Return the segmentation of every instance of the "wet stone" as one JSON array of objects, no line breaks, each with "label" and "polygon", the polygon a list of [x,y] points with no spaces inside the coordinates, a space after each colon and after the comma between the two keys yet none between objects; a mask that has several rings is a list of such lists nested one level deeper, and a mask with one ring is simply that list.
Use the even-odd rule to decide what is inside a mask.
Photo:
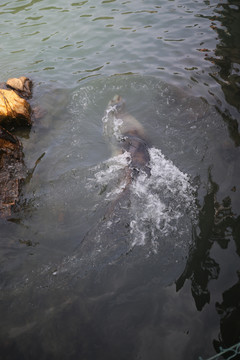
[{"label": "wet stone", "polygon": [[31,127],[32,123],[32,110],[30,105],[26,99],[32,98],[32,81],[26,77],[22,76],[23,77],[9,79],[5,82],[0,83],[0,218],[7,218],[11,216],[14,207],[19,199],[22,183],[24,180],[26,173],[25,165],[23,159],[23,154],[22,145],[18,138],[10,132],[20,128]]},{"label": "wet stone", "polygon": [[22,144],[18,139],[4,128],[0,127],[0,217],[5,218],[11,216],[12,209],[16,203],[19,199],[21,184],[23,182],[25,173],[25,166],[23,160]]},{"label": "wet stone", "polygon": [[9,129],[19,127],[27,126],[31,126],[32,123],[31,118],[31,109],[30,105],[26,100],[22,98],[17,94],[16,94],[14,90],[10,90],[0,89],[0,125],[5,127]]},{"label": "wet stone", "polygon": [[6,84],[7,88],[13,89],[17,94],[23,98],[27,99],[31,98],[32,94],[32,90],[33,84],[31,80],[28,78],[23,76],[19,78],[12,78],[7,80]]}]

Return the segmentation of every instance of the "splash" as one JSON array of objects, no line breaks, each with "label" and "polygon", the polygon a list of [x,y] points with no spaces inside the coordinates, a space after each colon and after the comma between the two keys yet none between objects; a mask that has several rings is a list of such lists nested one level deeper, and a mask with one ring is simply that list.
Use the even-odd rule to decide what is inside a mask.
[{"label": "splash", "polygon": [[100,186],[100,193],[105,193],[105,200],[114,200],[124,189],[126,185],[126,179],[124,176],[124,169],[129,166],[130,158],[128,152],[125,152],[122,154],[114,156],[95,167],[91,170],[94,172],[94,177],[88,179],[87,187],[92,191],[96,186],[96,184]]},{"label": "splash", "polygon": [[[129,207],[125,206],[128,212],[127,216],[130,226],[130,237],[129,244],[130,248],[148,244],[154,252],[157,252],[162,241],[172,241],[174,237],[175,246],[182,246],[186,238],[186,234],[190,232],[192,220],[196,217],[197,210],[195,202],[195,195],[196,189],[190,182],[190,177],[186,174],[180,171],[170,160],[166,159],[161,150],[154,148],[149,149],[150,159],[151,176],[149,178],[143,171],[129,186],[129,192],[126,200],[131,203]],[[95,181],[102,186],[108,188],[105,194],[105,200],[107,201],[116,199],[125,189],[126,184],[124,181],[124,168],[127,168],[129,155],[126,151],[124,154],[116,156],[110,159],[103,164],[104,169],[98,170],[95,175]],[[125,221],[115,214],[118,222]],[[110,221],[107,226],[114,226],[114,221]],[[123,209],[124,204],[120,205]],[[117,207],[114,212],[117,213]]]},{"label": "splash", "polygon": [[121,131],[121,127],[123,124],[123,120],[120,118],[115,116],[115,115],[117,111],[117,105],[112,105],[114,106],[109,106],[106,110],[105,116],[102,118],[104,134],[112,143],[116,143],[117,141],[121,141],[122,137]]},{"label": "splash", "polygon": [[131,232],[133,237],[132,242],[133,245],[143,245],[150,241],[153,250],[156,252],[161,242],[168,237],[168,241],[174,237],[175,245],[182,246],[182,238],[189,230],[189,226],[191,222],[196,216],[197,209],[195,202],[195,197],[196,189],[190,182],[190,177],[186,174],[182,172],[169,160],[167,160],[160,150],[152,147],[149,151],[150,157],[151,176],[147,177],[143,172],[132,185],[132,210]]}]

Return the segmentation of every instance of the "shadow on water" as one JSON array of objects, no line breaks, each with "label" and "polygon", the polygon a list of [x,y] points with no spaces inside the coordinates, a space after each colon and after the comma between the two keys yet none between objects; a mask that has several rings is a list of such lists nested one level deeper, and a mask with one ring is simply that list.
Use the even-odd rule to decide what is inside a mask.
[{"label": "shadow on water", "polygon": [[[239,324],[240,310],[240,298],[239,267],[230,263],[226,266],[227,259],[221,264],[214,258],[217,257],[216,244],[225,252],[234,244],[234,249],[238,257],[240,256],[240,238],[239,193],[236,186],[239,182],[239,172],[236,170],[240,152],[235,151],[236,156],[234,161],[232,157],[234,152],[225,138],[221,152],[222,162],[229,161],[235,169],[235,178],[229,173],[228,178],[238,182],[234,184],[229,180],[228,191],[226,188],[223,173],[216,175],[217,179],[215,183],[213,174],[218,164],[214,163],[212,171],[209,169],[207,194],[205,195],[199,217],[199,225],[194,234],[194,244],[190,252],[185,270],[176,283],[178,292],[187,280],[191,282],[191,291],[197,311],[204,311],[207,305],[216,299],[215,304],[215,311],[220,319],[220,328],[217,339],[212,339],[213,346],[216,352],[220,352],[220,348],[228,348],[240,341],[240,328]],[[212,16],[207,17],[211,22],[211,27],[215,32],[219,40],[213,56],[206,55],[205,59],[218,66],[218,71],[209,75],[220,85],[226,101],[222,101],[216,97],[217,104],[216,108],[227,127],[229,136],[236,147],[240,146],[239,120],[240,104],[240,41],[240,29],[239,25],[240,19],[240,11],[239,2],[234,0],[216,5]],[[225,285],[230,282],[227,276],[222,281],[220,278],[223,272],[227,272],[226,267],[234,272],[235,284]],[[218,282],[220,288],[215,289],[211,286],[212,280]],[[232,358],[239,359],[239,355]]]},{"label": "shadow on water", "polygon": [[[217,200],[217,194],[220,187],[212,180],[211,170],[209,170],[209,178],[208,191],[204,198],[204,202],[199,215],[199,224],[194,233],[194,243],[190,252],[185,270],[176,282],[176,288],[178,292],[181,289],[187,279],[191,281],[191,292],[195,302],[198,311],[202,311],[205,306],[210,303],[211,293],[209,287],[210,281],[218,279],[221,269],[219,264],[210,253],[212,248],[217,243],[223,251],[228,248],[231,239],[234,241],[237,255],[240,256],[240,216],[235,214],[232,209],[231,202],[231,198],[227,195],[220,204]],[[240,314],[240,284],[238,280],[236,284],[222,293],[222,303],[216,302],[215,307],[220,319],[220,332],[217,340],[213,339],[213,344],[216,351],[220,352],[222,348],[227,348],[239,342],[240,338],[239,316]],[[235,270],[239,279],[240,274],[238,269]],[[212,295],[214,296],[214,290]]]},{"label": "shadow on water", "polygon": [[[223,292],[222,297],[222,303],[216,303],[216,309],[218,314],[220,318],[220,332],[219,339],[213,341],[213,345],[217,352],[221,351],[221,348],[228,348],[232,345],[239,343],[240,333],[239,319],[240,317],[240,274],[238,274],[239,278],[238,282],[230,288]],[[240,356],[238,356],[233,359],[239,360]]]},{"label": "shadow on water", "polygon": [[231,138],[236,146],[240,146],[239,120],[240,104],[240,73],[239,75],[240,67],[240,30],[239,26],[240,18],[240,10],[238,1],[230,1],[226,3],[218,4],[217,5],[214,11],[214,15],[209,17],[211,23],[211,27],[216,33],[219,39],[219,42],[214,52],[214,56],[206,56],[205,59],[218,66],[219,72],[209,73],[221,87],[227,103],[237,110],[232,112],[223,105],[219,99],[217,108],[228,128],[230,138]]}]

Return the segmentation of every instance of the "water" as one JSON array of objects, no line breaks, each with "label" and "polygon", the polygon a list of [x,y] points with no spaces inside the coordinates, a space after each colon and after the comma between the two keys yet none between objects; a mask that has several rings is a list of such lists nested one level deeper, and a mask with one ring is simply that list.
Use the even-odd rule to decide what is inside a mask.
[{"label": "water", "polygon": [[[26,165],[30,170],[41,157],[30,181],[25,184],[20,202],[10,222],[1,220],[0,284],[1,288],[0,303],[1,318],[0,337],[1,358],[6,359],[168,359],[188,359],[207,358],[215,354],[219,346],[228,347],[240,340],[238,321],[239,312],[239,151],[240,137],[238,128],[239,118],[239,5],[237,1],[190,2],[182,1],[103,1],[98,4],[92,0],[77,2],[34,0],[20,0],[0,3],[1,63],[1,82],[15,76],[28,75],[34,82],[33,107],[39,106],[44,115],[34,123],[30,133],[19,133],[24,149]],[[116,202],[125,186],[124,169],[128,162],[127,155],[112,154],[112,148],[103,132],[103,121],[108,102],[116,93],[125,97],[127,111],[141,123],[147,135],[150,146],[151,178],[142,173],[131,185],[129,194]],[[116,204],[109,217],[110,204]]]}]

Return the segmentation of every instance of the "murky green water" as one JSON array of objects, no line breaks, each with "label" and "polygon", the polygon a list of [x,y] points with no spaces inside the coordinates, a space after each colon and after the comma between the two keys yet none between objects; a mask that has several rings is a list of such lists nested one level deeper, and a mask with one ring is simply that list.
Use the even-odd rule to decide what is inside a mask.
[{"label": "murky green water", "polygon": [[[97,3],[92,0],[80,1],[15,0],[1,2],[0,7],[0,80],[4,81],[11,77],[26,75],[34,81],[33,107],[38,105],[44,112],[44,116],[35,122],[29,134],[21,134],[27,167],[31,170],[39,157],[43,155],[30,181],[24,186],[20,203],[10,221],[1,220],[0,325],[0,359],[190,359],[207,358],[215,354],[220,346],[228,347],[240,341],[239,317],[240,307],[239,259],[240,252],[239,153],[240,138],[239,129],[240,12],[238,1],[126,1],[108,0]],[[127,110],[139,120],[146,130],[152,149],[152,177],[144,180],[140,178],[132,188],[130,198],[124,199],[109,223],[103,218],[119,187],[123,167],[119,158],[110,163],[111,151],[102,130],[102,121],[107,104],[117,92],[126,98]]]}]

